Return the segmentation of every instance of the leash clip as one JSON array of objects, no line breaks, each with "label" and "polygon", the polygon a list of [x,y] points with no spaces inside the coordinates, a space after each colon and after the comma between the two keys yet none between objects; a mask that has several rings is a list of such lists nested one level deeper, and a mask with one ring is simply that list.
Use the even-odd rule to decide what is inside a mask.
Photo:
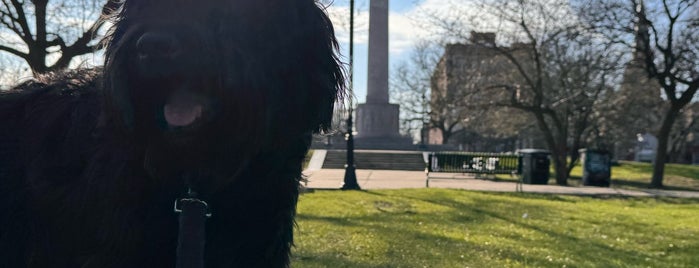
[{"label": "leash clip", "polygon": [[199,199],[195,198],[181,198],[175,200],[173,209],[175,213],[181,213],[182,211],[179,204],[182,202],[186,202],[197,203],[201,204],[204,206],[206,213],[204,214],[207,218],[211,218],[212,214],[209,209],[208,203]]}]

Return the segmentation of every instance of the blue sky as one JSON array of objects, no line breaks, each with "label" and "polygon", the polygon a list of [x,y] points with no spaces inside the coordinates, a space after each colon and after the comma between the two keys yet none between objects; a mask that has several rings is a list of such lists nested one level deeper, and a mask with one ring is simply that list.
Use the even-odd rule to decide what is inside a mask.
[{"label": "blue sky", "polygon": [[[425,36],[428,32],[417,24],[414,20],[417,11],[426,4],[440,1],[389,0],[389,72],[392,73],[395,65],[408,58],[416,41]],[[359,103],[365,103],[367,83],[367,68],[369,0],[355,0],[355,10],[354,90],[356,98]],[[343,61],[349,62],[349,23],[345,22],[349,17],[349,0],[335,0],[328,10],[333,20],[342,49]]]},{"label": "blue sky", "polygon": [[[427,7],[444,6],[446,0],[389,0],[389,71],[392,72],[396,64],[407,59],[416,41],[426,35],[427,31],[414,21],[419,9]],[[354,78],[355,96],[359,103],[364,103],[366,94],[368,34],[369,0],[355,0],[355,39]],[[349,48],[349,0],[333,0],[328,10],[335,25],[337,37],[341,44],[342,61],[348,62]],[[74,67],[82,63],[88,65],[101,65],[103,56],[101,52],[76,58],[73,62]],[[10,74],[0,73],[0,81],[13,81],[20,80],[32,76],[28,71],[20,74]],[[1,57],[0,62],[3,66],[20,68],[24,63],[14,60],[10,57]]]}]

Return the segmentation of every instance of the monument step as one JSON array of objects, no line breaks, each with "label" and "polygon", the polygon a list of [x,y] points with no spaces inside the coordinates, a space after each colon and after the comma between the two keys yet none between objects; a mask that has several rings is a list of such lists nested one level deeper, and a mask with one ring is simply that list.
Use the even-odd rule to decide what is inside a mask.
[{"label": "monument step", "polygon": [[[416,170],[414,171],[424,170],[425,166],[423,159],[422,153],[418,151],[391,151],[369,150],[355,150],[355,165],[357,169],[373,169],[396,170]],[[326,154],[325,160],[322,166],[324,168],[344,168],[346,163],[346,150],[328,150]]]},{"label": "monument step", "polygon": [[[362,150],[389,150],[412,151],[455,151],[459,150],[458,146],[452,145],[428,145],[414,144],[406,137],[394,138],[370,139],[360,137],[355,139],[355,149]],[[346,149],[347,142],[342,135],[329,136],[315,135],[311,147],[312,149],[329,150],[342,150]]]}]

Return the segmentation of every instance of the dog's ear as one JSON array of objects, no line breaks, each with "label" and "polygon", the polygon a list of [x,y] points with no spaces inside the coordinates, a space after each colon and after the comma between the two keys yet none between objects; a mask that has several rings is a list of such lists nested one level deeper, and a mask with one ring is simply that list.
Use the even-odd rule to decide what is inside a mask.
[{"label": "dog's ear", "polygon": [[330,19],[323,8],[314,3],[315,7],[309,10],[308,14],[304,14],[309,21],[305,21],[311,28],[311,32],[307,35],[310,46],[303,48],[310,54],[306,59],[313,59],[307,74],[310,80],[310,93],[307,97],[308,106],[307,104],[308,113],[312,119],[310,128],[317,132],[318,130],[328,131],[331,127],[333,114],[335,106],[340,103],[346,95],[345,70],[339,58],[339,46],[335,36],[334,28]]},{"label": "dog's ear", "polygon": [[125,0],[109,18],[113,23],[108,33],[101,42],[101,46],[105,48],[105,60],[103,68],[104,72],[102,84],[104,99],[105,111],[109,122],[118,126],[123,130],[128,132],[134,130],[134,108],[129,95],[127,81],[123,78],[125,77],[124,70],[116,66],[122,63],[118,60],[126,60],[117,56],[125,47],[123,42],[127,42],[124,37],[126,29],[125,11],[127,4]]}]

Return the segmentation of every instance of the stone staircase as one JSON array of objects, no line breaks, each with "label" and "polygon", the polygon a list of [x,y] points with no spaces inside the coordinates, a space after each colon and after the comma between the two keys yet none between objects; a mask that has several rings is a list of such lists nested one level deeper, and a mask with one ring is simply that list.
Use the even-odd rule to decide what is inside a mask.
[{"label": "stone staircase", "polygon": [[[416,151],[399,151],[377,150],[355,150],[355,165],[357,169],[395,170],[400,170],[421,171],[425,169],[425,165],[423,159],[422,152]],[[322,168],[327,169],[337,169],[344,168],[346,163],[346,150],[328,150],[323,163]]]}]

